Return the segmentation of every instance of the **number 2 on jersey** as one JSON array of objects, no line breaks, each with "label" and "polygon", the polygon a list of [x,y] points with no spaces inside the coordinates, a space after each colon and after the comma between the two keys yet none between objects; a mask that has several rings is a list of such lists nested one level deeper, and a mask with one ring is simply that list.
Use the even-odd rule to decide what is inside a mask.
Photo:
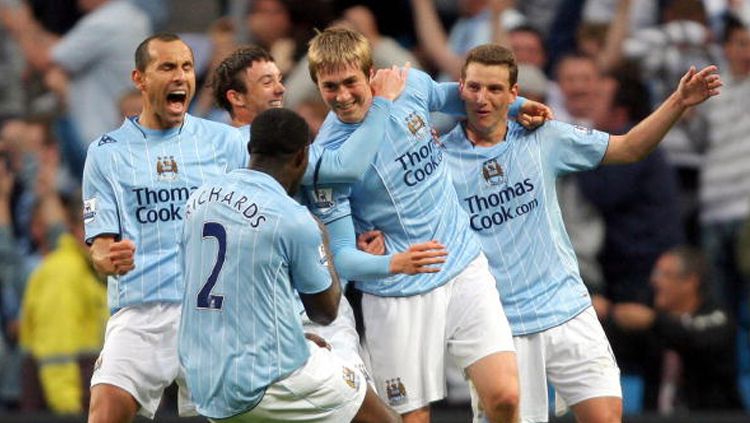
[{"label": "number 2 on jersey", "polygon": [[214,309],[219,310],[222,308],[224,296],[220,295],[213,295],[211,292],[217,280],[225,260],[226,250],[226,230],[221,224],[214,222],[205,222],[203,228],[202,235],[204,239],[211,237],[216,239],[218,243],[218,251],[216,261],[213,267],[212,271],[203,287],[198,294],[197,299],[197,307],[205,309]]}]

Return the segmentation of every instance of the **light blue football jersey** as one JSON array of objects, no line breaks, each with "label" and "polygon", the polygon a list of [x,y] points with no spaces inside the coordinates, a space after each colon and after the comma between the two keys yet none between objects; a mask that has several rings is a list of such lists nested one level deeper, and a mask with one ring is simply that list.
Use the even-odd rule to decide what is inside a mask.
[{"label": "light blue football jersey", "polygon": [[[424,72],[413,69],[409,72],[406,89],[393,103],[385,129],[385,134],[375,157],[362,179],[348,187],[322,184],[304,189],[311,210],[325,221],[346,215],[349,205],[354,220],[361,228],[376,228],[384,232],[387,251],[392,252],[406,251],[410,245],[435,239],[446,245],[449,255],[440,272],[432,274],[407,275],[399,274],[375,281],[357,281],[357,287],[362,291],[381,296],[410,296],[426,292],[444,284],[461,272],[480,252],[480,244],[468,226],[468,218],[460,206],[445,163],[443,149],[431,133],[428,114],[433,110],[457,115],[464,115],[464,106],[460,98],[457,83],[437,84]],[[311,150],[310,160],[314,162],[326,149],[338,149],[361,124],[345,124],[331,113],[325,121]],[[325,192],[326,198],[321,198],[321,192]]]},{"label": "light blue football jersey", "polygon": [[91,143],[88,150],[83,177],[84,219],[87,241],[92,242],[98,235],[111,234],[121,239],[130,239],[136,243],[135,268],[126,275],[108,277],[108,304],[112,313],[126,306],[151,302],[180,302],[183,295],[183,287],[179,265],[177,244],[185,211],[184,205],[190,193],[205,182],[230,170],[247,166],[248,160],[246,145],[237,129],[226,125],[186,115],[182,126],[164,131],[150,130],[138,125],[135,118],[126,119],[120,128],[108,133]]},{"label": "light blue football jersey", "polygon": [[295,292],[314,294],[329,288],[332,282],[319,228],[308,210],[292,199],[275,179],[263,172],[239,169],[196,190],[187,202],[182,244],[186,285],[179,339],[179,354],[193,399],[202,415],[212,418],[226,418],[249,410],[260,401],[267,386],[285,377],[304,364],[309,354],[297,308]]},{"label": "light blue football jersey", "polygon": [[494,275],[506,315],[516,336],[536,333],[566,322],[591,305],[591,300],[579,274],[577,259],[563,224],[554,184],[559,175],[593,168],[600,164],[608,145],[609,134],[556,121],[550,121],[534,131],[528,131],[514,122],[509,122],[505,141],[490,147],[476,147],[467,138],[461,124],[443,138],[447,161],[461,205],[468,214],[467,221],[471,229],[478,234]]}]

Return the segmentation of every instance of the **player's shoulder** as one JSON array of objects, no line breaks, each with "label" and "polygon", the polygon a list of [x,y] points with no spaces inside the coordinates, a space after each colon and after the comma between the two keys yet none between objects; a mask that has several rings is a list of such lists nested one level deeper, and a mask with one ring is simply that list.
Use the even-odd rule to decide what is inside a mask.
[{"label": "player's shoulder", "polygon": [[200,132],[210,132],[216,134],[221,134],[229,136],[236,136],[241,134],[240,130],[225,123],[221,122],[198,117],[186,113],[186,129],[191,132],[195,133]]},{"label": "player's shoulder", "polygon": [[107,132],[89,143],[88,154],[101,155],[108,155],[121,148],[130,141],[144,137],[143,135],[130,120],[132,118],[126,118],[119,128]]}]

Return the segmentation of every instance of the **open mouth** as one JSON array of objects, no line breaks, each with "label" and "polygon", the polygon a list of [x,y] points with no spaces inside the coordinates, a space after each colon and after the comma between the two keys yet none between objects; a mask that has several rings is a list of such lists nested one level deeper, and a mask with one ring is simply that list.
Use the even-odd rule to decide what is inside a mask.
[{"label": "open mouth", "polygon": [[183,90],[176,90],[168,93],[166,98],[168,106],[173,111],[178,113],[184,110],[187,97],[187,92]]}]

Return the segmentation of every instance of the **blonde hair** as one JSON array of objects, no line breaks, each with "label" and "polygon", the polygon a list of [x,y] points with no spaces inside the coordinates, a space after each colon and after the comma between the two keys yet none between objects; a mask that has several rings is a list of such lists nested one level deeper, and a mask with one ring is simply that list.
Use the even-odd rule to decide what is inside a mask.
[{"label": "blonde hair", "polygon": [[352,65],[360,68],[367,78],[373,65],[372,58],[372,49],[370,43],[361,33],[341,27],[331,27],[319,33],[310,41],[308,51],[309,71],[312,79],[316,84],[319,71],[336,71]]}]

